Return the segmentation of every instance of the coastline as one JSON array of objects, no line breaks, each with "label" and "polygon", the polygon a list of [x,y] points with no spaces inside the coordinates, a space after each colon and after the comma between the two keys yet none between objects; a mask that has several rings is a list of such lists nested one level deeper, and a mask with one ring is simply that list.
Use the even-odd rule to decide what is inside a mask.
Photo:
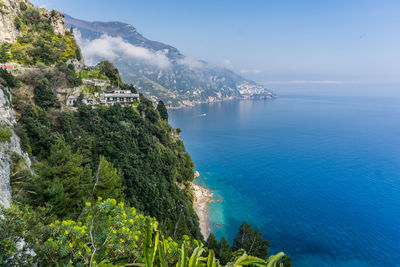
[{"label": "coastline", "polygon": [[277,98],[277,95],[276,95],[272,93],[272,95],[260,96],[233,96],[220,99],[206,100],[185,101],[185,103],[181,103],[180,105],[175,106],[171,106],[167,105],[167,110],[173,110],[191,107],[194,107],[202,104],[206,104],[217,103],[235,100],[247,100],[251,99],[256,100],[271,100]]},{"label": "coastline", "polygon": [[193,207],[195,211],[199,218],[200,229],[203,236],[205,240],[207,239],[210,233],[210,227],[208,215],[208,205],[212,200],[213,195],[210,190],[207,189],[192,182],[193,193],[194,197],[193,202]]}]

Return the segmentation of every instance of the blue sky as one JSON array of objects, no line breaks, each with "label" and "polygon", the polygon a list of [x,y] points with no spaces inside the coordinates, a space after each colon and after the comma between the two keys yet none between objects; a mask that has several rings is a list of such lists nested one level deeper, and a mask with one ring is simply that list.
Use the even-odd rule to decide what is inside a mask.
[{"label": "blue sky", "polygon": [[175,0],[118,0],[114,1],[104,0],[33,0],[34,4],[51,9],[57,9],[79,19],[109,21],[122,21],[132,24],[147,38],[173,45],[186,55],[218,64],[224,65],[260,82],[285,81],[379,82],[400,82],[400,0],[394,0],[325,0],[321,1],[301,0],[205,0],[201,1]]}]

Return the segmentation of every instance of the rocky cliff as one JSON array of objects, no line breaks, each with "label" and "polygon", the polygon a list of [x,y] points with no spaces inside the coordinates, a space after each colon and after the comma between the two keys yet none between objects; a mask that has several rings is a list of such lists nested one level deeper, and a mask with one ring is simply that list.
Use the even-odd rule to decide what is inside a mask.
[{"label": "rocky cliff", "polygon": [[[19,1],[13,0],[0,0],[0,42],[11,42],[9,43],[15,42],[17,37],[18,37],[18,32],[14,24],[14,19],[15,15],[19,14],[21,10]],[[22,2],[26,4],[26,2],[24,1],[20,1]]]},{"label": "rocky cliff", "polygon": [[[15,24],[15,17],[20,14],[29,6],[33,5],[26,0],[0,0],[0,43],[3,42],[14,43],[20,35],[20,31],[17,28]],[[66,27],[63,16],[60,12],[54,11],[48,11],[41,8],[40,13],[44,14],[49,20],[56,34],[60,34],[64,35],[66,31]]]},{"label": "rocky cliff", "polygon": [[12,133],[11,137],[8,141],[2,142],[0,139],[0,205],[3,206],[8,207],[10,202],[11,196],[10,178],[13,161],[12,159],[15,154],[22,156],[28,168],[30,168],[31,162],[29,158],[28,154],[22,151],[19,138],[13,129],[13,128],[16,123],[16,119],[13,110],[11,106],[11,95],[7,88],[5,88],[0,85],[0,126],[2,129],[6,129]]}]

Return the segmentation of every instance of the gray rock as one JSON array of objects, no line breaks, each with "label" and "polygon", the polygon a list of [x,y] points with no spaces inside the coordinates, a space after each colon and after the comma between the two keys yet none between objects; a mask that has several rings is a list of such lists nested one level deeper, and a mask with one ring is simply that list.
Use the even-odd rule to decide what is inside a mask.
[{"label": "gray rock", "polygon": [[12,154],[16,153],[20,155],[24,158],[27,165],[30,169],[31,163],[30,159],[27,153],[22,151],[19,138],[13,129],[13,127],[16,123],[15,115],[13,110],[11,106],[11,99],[7,99],[12,96],[7,89],[1,86],[0,87],[0,124],[4,127],[8,127],[12,133],[12,136],[9,142],[0,143],[0,205],[5,207],[9,207],[11,198],[10,175],[11,168],[12,164]]}]

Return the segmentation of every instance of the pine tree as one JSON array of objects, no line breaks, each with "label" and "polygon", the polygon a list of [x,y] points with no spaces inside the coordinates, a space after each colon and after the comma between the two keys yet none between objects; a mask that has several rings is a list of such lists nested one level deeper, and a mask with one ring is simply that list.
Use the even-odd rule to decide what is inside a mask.
[{"label": "pine tree", "polygon": [[62,184],[58,179],[54,181],[54,182],[49,190],[49,199],[48,203],[50,204],[52,208],[55,212],[57,216],[62,218],[67,216],[69,214],[68,209],[69,204],[66,200],[67,198]]},{"label": "pine tree", "polygon": [[232,251],[230,247],[229,243],[225,237],[222,237],[219,246],[219,251],[218,251],[220,262],[223,265],[227,264],[230,260],[232,255]]},{"label": "pine tree", "polygon": [[165,120],[168,120],[168,112],[166,107],[163,101],[161,99],[158,103],[157,107],[157,111],[159,112],[161,118]]},{"label": "pine tree", "polygon": [[270,242],[262,239],[262,233],[258,229],[256,230],[252,229],[248,223],[245,222],[240,226],[238,235],[235,237],[232,249],[235,251],[239,249],[244,249],[250,255],[258,257],[264,259],[268,256],[268,247],[270,246]]},{"label": "pine tree", "polygon": [[44,109],[47,109],[51,107],[58,108],[60,108],[60,102],[59,102],[57,97],[50,87],[49,82],[46,78],[42,78],[35,87],[34,90],[34,99],[36,104]]},{"label": "pine tree", "polygon": [[217,240],[214,234],[212,232],[207,239],[206,244],[206,246],[210,249],[212,249],[215,253],[216,257],[219,258],[219,245]]},{"label": "pine tree", "polygon": [[107,161],[104,156],[100,156],[100,160],[98,168],[95,179],[93,194],[96,200],[98,197],[107,198],[113,198],[119,201],[123,200],[123,192],[122,177],[121,173],[119,173],[117,169],[113,167],[113,164]]},{"label": "pine tree", "polygon": [[183,212],[181,212],[177,222],[176,221],[174,233],[173,237],[177,240],[182,240],[182,238],[185,234],[186,235],[190,236],[190,232],[186,223],[186,221]]},{"label": "pine tree", "polygon": [[88,198],[93,179],[90,168],[82,166],[82,156],[77,153],[74,154],[71,149],[62,139],[58,139],[55,145],[51,147],[50,155],[47,161],[39,165],[36,176],[34,179],[34,188],[35,193],[32,197],[32,202],[38,206],[42,206],[47,202],[54,204],[53,211],[57,216],[62,217],[69,215],[77,215],[83,206],[84,200]]}]

